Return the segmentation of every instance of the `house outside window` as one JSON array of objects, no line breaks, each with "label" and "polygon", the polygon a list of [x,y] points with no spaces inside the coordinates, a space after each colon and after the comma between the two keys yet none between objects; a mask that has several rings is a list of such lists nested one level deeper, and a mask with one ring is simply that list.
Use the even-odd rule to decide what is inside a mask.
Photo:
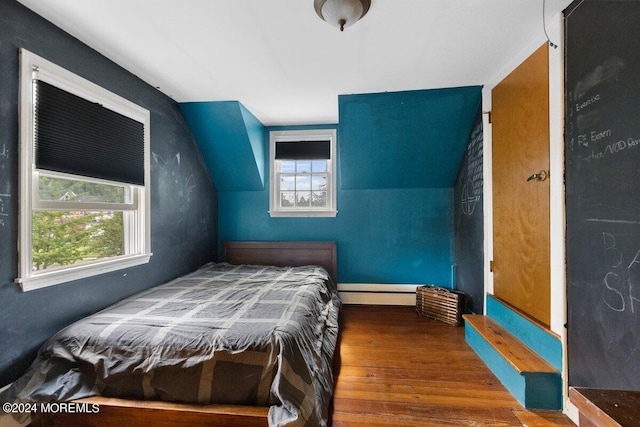
[{"label": "house outside window", "polygon": [[275,217],[333,217],[337,215],[336,200],[336,180],[335,176],[336,164],[336,129],[316,130],[276,131],[270,132],[270,168],[271,172],[270,187],[270,216]]},{"label": "house outside window", "polygon": [[149,131],[150,115],[148,111],[34,54],[23,49],[20,58],[20,189],[19,277],[15,280],[26,291],[146,263],[150,257],[149,184]]}]

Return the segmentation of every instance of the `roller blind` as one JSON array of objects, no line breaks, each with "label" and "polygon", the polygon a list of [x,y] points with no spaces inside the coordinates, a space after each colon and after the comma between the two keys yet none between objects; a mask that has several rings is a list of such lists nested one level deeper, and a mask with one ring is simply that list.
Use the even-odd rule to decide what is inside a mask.
[{"label": "roller blind", "polygon": [[144,124],[42,81],[35,80],[35,162],[36,168],[144,186]]},{"label": "roller blind", "polygon": [[315,160],[330,159],[331,157],[329,140],[323,140],[319,141],[275,141],[275,159],[282,160],[298,160],[302,159],[307,160]]}]

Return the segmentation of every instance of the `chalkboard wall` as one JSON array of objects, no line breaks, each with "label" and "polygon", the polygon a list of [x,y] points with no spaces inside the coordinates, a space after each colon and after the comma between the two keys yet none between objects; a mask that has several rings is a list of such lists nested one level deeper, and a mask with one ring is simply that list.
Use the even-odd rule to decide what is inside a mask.
[{"label": "chalkboard wall", "polygon": [[[0,387],[14,380],[30,365],[38,347],[51,335],[68,324],[127,296],[190,271],[216,258],[217,226],[217,195],[191,134],[175,102],[117,65],[13,0],[0,0]],[[151,248],[153,255],[149,264],[60,285],[23,293],[13,281],[17,277],[18,171],[18,108],[19,50],[21,46],[151,111]]]},{"label": "chalkboard wall", "polygon": [[467,297],[467,310],[476,313],[483,313],[484,293],[483,264],[484,260],[483,251],[484,240],[483,213],[483,129],[481,111],[479,109],[470,135],[462,162],[458,173],[454,190],[454,228],[455,288],[465,293]]},{"label": "chalkboard wall", "polygon": [[640,390],[640,1],[627,1],[580,0],[575,2],[565,11],[566,63],[566,174],[569,385],[576,386],[617,389]]}]

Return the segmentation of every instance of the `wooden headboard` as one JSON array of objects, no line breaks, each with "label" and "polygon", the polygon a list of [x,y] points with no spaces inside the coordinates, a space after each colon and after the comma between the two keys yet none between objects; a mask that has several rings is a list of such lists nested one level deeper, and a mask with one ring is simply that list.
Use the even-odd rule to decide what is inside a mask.
[{"label": "wooden headboard", "polygon": [[324,267],[337,284],[337,254],[335,242],[308,242],[290,241],[286,242],[274,241],[265,242],[255,241],[224,241],[221,245],[221,260],[233,264],[243,264],[287,266],[318,265]]}]

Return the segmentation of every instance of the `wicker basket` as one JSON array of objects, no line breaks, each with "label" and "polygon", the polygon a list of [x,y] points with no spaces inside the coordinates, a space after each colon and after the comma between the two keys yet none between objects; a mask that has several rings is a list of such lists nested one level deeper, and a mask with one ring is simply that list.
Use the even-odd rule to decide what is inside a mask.
[{"label": "wicker basket", "polygon": [[416,287],[416,309],[419,314],[428,317],[453,325],[458,326],[462,324],[462,308],[464,305],[464,293],[430,285]]}]

